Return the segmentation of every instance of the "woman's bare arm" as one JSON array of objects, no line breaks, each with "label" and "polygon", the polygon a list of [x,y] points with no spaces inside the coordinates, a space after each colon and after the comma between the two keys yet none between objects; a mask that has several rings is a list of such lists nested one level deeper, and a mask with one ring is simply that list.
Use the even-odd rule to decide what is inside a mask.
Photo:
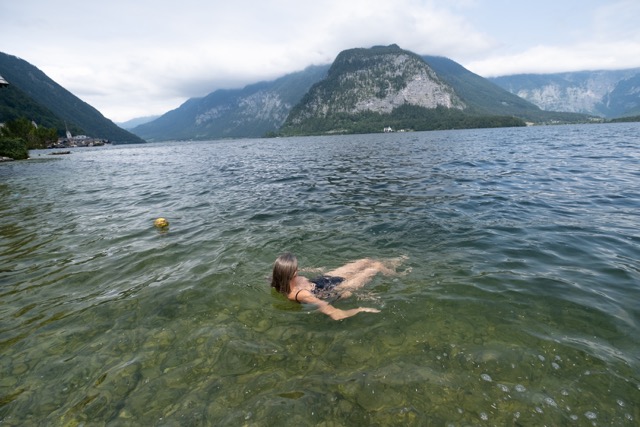
[{"label": "woman's bare arm", "polygon": [[361,312],[377,313],[381,311],[375,308],[361,307],[353,309],[344,310],[334,307],[330,304],[316,297],[309,291],[304,290],[299,292],[298,297],[298,301],[303,303],[316,305],[318,307],[319,311],[329,316],[334,320],[341,320],[355,315]]}]

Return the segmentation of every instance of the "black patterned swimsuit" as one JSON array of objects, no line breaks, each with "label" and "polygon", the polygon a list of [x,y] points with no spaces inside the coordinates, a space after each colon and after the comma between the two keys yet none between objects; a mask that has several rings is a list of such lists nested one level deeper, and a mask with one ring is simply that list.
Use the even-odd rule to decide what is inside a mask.
[{"label": "black patterned swimsuit", "polygon": [[[322,275],[310,280],[314,284],[314,288],[310,291],[317,297],[323,299],[333,298],[338,296],[338,292],[334,288],[345,280],[343,277]],[[295,301],[298,302],[298,295],[301,290],[296,293]]]}]

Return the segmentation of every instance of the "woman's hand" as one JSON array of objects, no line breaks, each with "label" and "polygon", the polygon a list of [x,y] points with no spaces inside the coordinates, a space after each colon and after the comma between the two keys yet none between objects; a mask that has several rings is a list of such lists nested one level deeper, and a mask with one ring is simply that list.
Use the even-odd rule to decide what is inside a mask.
[{"label": "woman's hand", "polygon": [[321,311],[328,315],[335,320],[341,320],[355,315],[362,312],[377,313],[381,311],[374,308],[363,307],[359,307],[354,309],[344,310],[338,309],[329,305],[326,306],[328,307],[320,308],[320,312]]},{"label": "woman's hand", "polygon": [[380,313],[379,312],[381,311],[378,309],[366,307],[361,307],[357,309],[360,311],[358,312]]}]

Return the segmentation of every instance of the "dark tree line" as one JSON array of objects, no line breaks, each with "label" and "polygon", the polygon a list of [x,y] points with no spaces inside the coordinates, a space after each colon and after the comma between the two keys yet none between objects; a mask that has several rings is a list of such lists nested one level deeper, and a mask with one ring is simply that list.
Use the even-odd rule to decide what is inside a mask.
[{"label": "dark tree line", "polygon": [[0,156],[10,157],[17,160],[27,158],[29,149],[37,149],[46,148],[49,144],[57,141],[58,136],[56,128],[49,128],[38,126],[26,118],[19,118],[6,122],[0,129]]},{"label": "dark tree line", "polygon": [[480,115],[468,114],[456,109],[450,109],[442,107],[431,109],[406,104],[393,110],[391,114],[384,114],[367,111],[354,114],[342,113],[332,114],[326,117],[315,117],[306,119],[299,123],[286,122],[280,131],[268,136],[278,136],[309,135],[331,133],[341,133],[345,134],[382,132],[384,127],[391,127],[395,130],[419,131],[457,129],[504,127],[517,127],[526,125],[523,120],[510,116]]}]

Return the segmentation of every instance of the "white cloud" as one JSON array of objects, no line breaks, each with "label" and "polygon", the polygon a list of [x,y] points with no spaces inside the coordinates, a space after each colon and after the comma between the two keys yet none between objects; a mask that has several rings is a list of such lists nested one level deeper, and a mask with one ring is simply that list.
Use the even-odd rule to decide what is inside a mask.
[{"label": "white cloud", "polygon": [[[123,120],[135,115],[159,114],[176,107],[189,97],[203,96],[218,88],[234,88],[265,79],[272,79],[312,64],[330,63],[340,51],[349,48],[395,43],[419,53],[446,54],[450,52],[467,52],[485,48],[489,43],[482,34],[469,27],[461,17],[416,0],[390,1],[351,1],[331,0],[300,5],[300,1],[286,0],[265,2],[241,1],[208,4],[190,1],[182,2],[178,8],[166,2],[142,3],[112,2],[93,9],[87,1],[77,8],[56,6],[48,11],[64,10],[71,11],[67,19],[73,23],[71,31],[62,28],[56,45],[47,47],[48,53],[41,52],[29,59],[58,82],[111,118]],[[67,21],[62,14],[52,20]],[[93,20],[100,16],[100,24]]]},{"label": "white cloud", "polygon": [[[486,0],[457,0],[448,2],[431,0],[319,0],[306,2],[298,0],[243,0],[225,1],[114,0],[103,2],[72,0],[22,0],[13,2],[0,2],[0,51],[20,56],[38,67],[63,86],[114,120],[157,114],[176,108],[189,97],[203,96],[219,88],[236,88],[262,80],[272,79],[312,64],[330,63],[340,51],[349,48],[395,43],[416,53],[448,56],[482,75],[554,71],[568,69],[640,66],[639,33],[632,18],[640,15],[640,3],[635,0],[606,1],[602,0],[568,0],[562,5],[573,2],[585,17],[583,28],[573,23],[573,40],[580,39],[579,45],[562,36],[563,28],[557,28],[559,44],[549,33],[543,38],[531,30],[537,23],[527,24],[521,3]],[[544,20],[544,9],[555,3],[550,0],[539,0],[536,19]],[[520,36],[510,39],[498,29],[513,35],[514,27]],[[584,13],[584,2],[599,6]],[[506,10],[512,15],[501,15]]]},{"label": "white cloud", "polygon": [[571,71],[590,70],[623,69],[639,67],[638,57],[631,53],[636,52],[640,53],[640,43],[632,41],[622,41],[620,42],[610,43],[587,42],[571,46],[537,46],[514,55],[492,56],[485,59],[464,64],[468,69],[484,77],[493,77],[503,75],[526,73],[551,73]]}]

